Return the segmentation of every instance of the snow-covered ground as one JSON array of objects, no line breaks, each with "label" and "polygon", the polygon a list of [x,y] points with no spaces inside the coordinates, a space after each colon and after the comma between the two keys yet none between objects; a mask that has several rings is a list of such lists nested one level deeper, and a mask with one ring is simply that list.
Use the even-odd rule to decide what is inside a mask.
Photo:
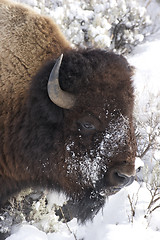
[{"label": "snow-covered ground", "polygon": [[[58,222],[55,218],[55,232],[51,233],[46,233],[45,228],[47,229],[52,216],[43,219],[39,225],[32,225],[26,222],[20,225],[16,226],[12,229],[12,235],[6,239],[9,240],[67,240],[93,240],[118,240],[138,239],[145,240],[160,240],[160,209],[158,208],[151,212],[152,209],[160,205],[160,201],[156,200],[155,205],[150,206],[153,193],[146,183],[134,181],[132,185],[123,189],[115,195],[108,198],[104,207],[97,215],[92,222],[89,222],[84,225],[79,225],[75,219],[66,224],[67,223]],[[160,17],[160,4],[153,0],[154,1],[141,1],[148,8],[153,22],[154,23],[152,28],[153,32],[149,37],[145,39],[145,42],[137,46],[131,54],[127,56],[128,60],[136,69],[134,77],[134,83],[136,96],[135,117],[146,126],[145,130],[148,134],[151,130],[148,122],[153,113],[159,116],[160,112],[160,68],[159,64],[160,48],[160,33],[159,29]],[[153,162],[160,161],[160,152],[157,148],[152,150]],[[150,162],[151,158],[151,153],[148,158],[145,158],[145,164],[152,165]],[[157,134],[157,143],[160,143],[160,135]],[[24,0],[26,2],[32,5],[34,1]],[[140,159],[137,159],[139,165],[143,165]],[[51,197],[50,200],[52,204]]]}]

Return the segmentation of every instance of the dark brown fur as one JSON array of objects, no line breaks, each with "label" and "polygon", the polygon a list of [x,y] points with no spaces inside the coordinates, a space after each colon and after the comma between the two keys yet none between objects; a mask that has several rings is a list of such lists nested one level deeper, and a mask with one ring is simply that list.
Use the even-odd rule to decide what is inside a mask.
[{"label": "dark brown fur", "polygon": [[[82,221],[92,217],[103,205],[107,196],[116,192],[122,187],[128,183],[134,174],[135,148],[135,143],[132,119],[133,106],[134,100],[132,83],[131,79],[132,73],[132,69],[123,57],[110,52],[99,50],[74,50],[67,48],[63,48],[64,55],[60,71],[59,80],[62,89],[75,95],[76,99],[75,105],[72,109],[66,110],[57,106],[49,99],[47,91],[47,84],[50,73],[55,63],[55,56],[53,53],[53,58],[41,66],[40,70],[36,74],[34,78],[30,77],[27,84],[23,85],[23,91],[18,91],[20,88],[19,74],[14,76],[14,92],[11,92],[12,84],[5,78],[9,91],[0,92],[4,100],[0,105],[0,202],[3,203],[9,196],[23,188],[29,186],[39,186],[48,187],[54,190],[62,191],[69,196],[73,205],[72,210],[76,216]],[[91,128],[87,129],[85,123],[91,124]],[[101,191],[105,192],[105,196],[102,196]]]}]

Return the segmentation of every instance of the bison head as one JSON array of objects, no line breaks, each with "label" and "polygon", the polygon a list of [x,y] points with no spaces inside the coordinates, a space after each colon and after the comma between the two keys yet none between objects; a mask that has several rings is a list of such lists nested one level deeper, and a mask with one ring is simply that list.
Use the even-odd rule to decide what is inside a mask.
[{"label": "bison head", "polygon": [[[79,208],[77,216],[84,220],[103,205],[105,197],[116,192],[133,181],[134,177],[135,144],[132,123],[133,95],[133,91],[131,83],[131,75],[132,71],[125,59],[112,53],[92,51],[81,54],[84,59],[77,58],[73,59],[73,65],[69,66],[70,60],[67,55],[61,67],[62,73],[59,74],[59,69],[61,64],[62,56],[60,57],[51,73],[48,85],[48,90],[51,100],[58,105],[64,108],[69,108],[69,111],[65,111],[64,132],[64,163],[63,168],[65,168],[65,185],[73,198],[75,209]],[[68,82],[74,84],[70,87],[75,89],[74,93],[69,93]],[[79,76],[81,79],[81,83],[79,83]],[[62,86],[59,86],[59,80]]]},{"label": "bison head", "polygon": [[[48,84],[48,92],[42,105],[45,105],[46,100],[48,108],[44,111],[48,119],[48,129],[53,120],[53,124],[48,133],[49,136],[54,128],[54,138],[46,157],[49,167],[46,172],[48,182],[65,192],[70,198],[70,208],[73,214],[83,222],[88,218],[92,218],[99,209],[103,206],[106,197],[117,192],[123,187],[129,184],[133,181],[135,172],[134,166],[135,156],[135,140],[132,121],[132,115],[134,98],[131,78],[132,74],[132,69],[123,57],[110,52],[98,50],[85,50],[81,51],[72,51],[64,53],[64,58],[60,57],[56,63],[52,61],[36,77],[42,79],[40,85],[44,86],[44,93]],[[55,64],[54,69],[51,71],[51,67]],[[38,95],[42,98],[42,93]],[[45,176],[45,169],[43,173]]]}]

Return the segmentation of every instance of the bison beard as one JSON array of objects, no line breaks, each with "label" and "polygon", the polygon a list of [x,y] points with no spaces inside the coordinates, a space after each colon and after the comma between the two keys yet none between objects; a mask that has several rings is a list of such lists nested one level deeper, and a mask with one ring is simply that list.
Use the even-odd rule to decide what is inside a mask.
[{"label": "bison beard", "polygon": [[[104,206],[106,198],[105,197],[100,195],[98,191],[89,190],[84,194],[83,198],[75,200],[76,199],[70,199],[67,203],[67,204],[62,207],[62,211],[63,211],[65,218],[68,214],[68,219],[66,219],[70,221],[70,220],[75,217],[76,218],[82,223],[86,222],[88,220],[92,220],[94,217],[103,206]],[[61,216],[61,214],[58,210],[57,215]]]}]

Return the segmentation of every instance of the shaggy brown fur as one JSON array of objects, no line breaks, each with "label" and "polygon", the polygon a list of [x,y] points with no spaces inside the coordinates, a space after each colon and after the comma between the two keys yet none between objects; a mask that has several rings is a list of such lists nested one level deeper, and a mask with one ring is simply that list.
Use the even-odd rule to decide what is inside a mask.
[{"label": "shaggy brown fur", "polygon": [[[37,14],[30,8],[24,6],[24,5],[16,3],[6,0],[0,0],[0,59],[1,79],[0,83],[1,93],[1,100],[4,99],[10,95],[10,99],[6,102],[12,102],[12,97],[15,99],[16,95],[24,95],[24,90],[26,93],[26,87],[28,87],[29,82],[35,73],[45,61],[51,58],[56,58],[63,52],[67,49],[70,49],[70,45],[64,37],[57,26],[50,18]],[[15,82],[15,78],[19,79],[18,86]],[[12,92],[14,95],[12,96]]]},{"label": "shaggy brown fur", "polygon": [[[82,221],[92,217],[104,204],[106,196],[113,194],[134,180],[135,143],[132,119],[134,98],[131,78],[132,74],[132,69],[123,57],[110,52],[99,50],[72,50],[53,22],[47,18],[37,15],[33,11],[18,4],[14,4],[3,0],[0,4],[0,17],[2,17],[0,29],[0,49],[2,53],[0,58],[1,68],[0,93],[0,203],[4,201],[13,193],[27,186],[43,186],[65,192],[70,198],[73,204],[72,208],[73,214]],[[62,51],[64,55],[59,76],[60,85],[62,89],[75,95],[76,99],[75,107],[68,110],[56,106],[48,97],[47,88],[48,79],[57,57]]]}]

